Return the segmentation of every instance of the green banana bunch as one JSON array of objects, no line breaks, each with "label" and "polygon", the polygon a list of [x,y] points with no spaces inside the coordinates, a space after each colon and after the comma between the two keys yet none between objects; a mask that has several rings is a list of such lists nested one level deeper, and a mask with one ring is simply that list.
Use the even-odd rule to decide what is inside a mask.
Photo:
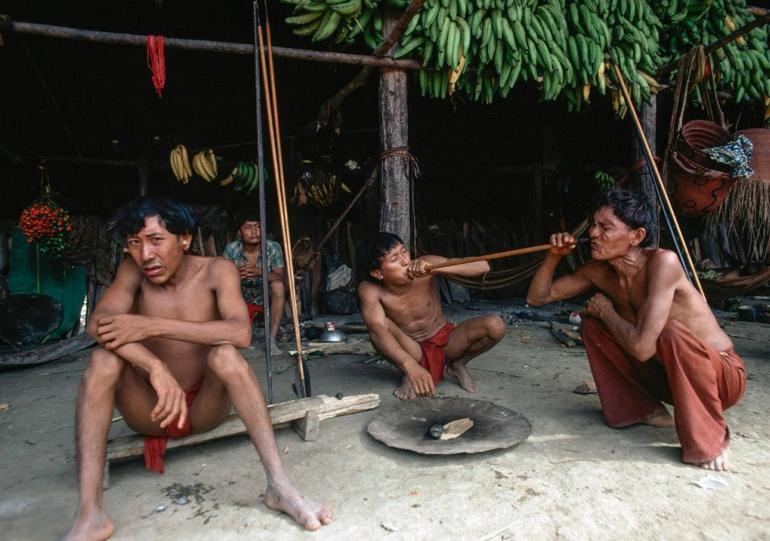
[{"label": "green banana bunch", "polygon": [[[744,0],[700,0],[696,1],[680,0],[664,0],[665,5],[657,9],[672,8],[674,2],[680,16],[669,20],[669,25],[663,37],[664,58],[668,60],[677,58],[697,44],[710,44],[752,21],[753,17],[747,10]],[[764,100],[766,108],[770,103],[770,50],[767,26],[761,26],[713,53],[710,59],[710,68],[716,73],[719,88],[730,93],[736,103],[753,100]],[[699,90],[695,90],[695,103],[701,102]],[[770,118],[770,107],[765,115]]]},{"label": "green banana bunch", "polygon": [[365,0],[301,0],[297,1],[291,0],[281,0],[285,3],[294,4],[294,15],[285,19],[287,23],[296,27],[293,31],[295,35],[310,37],[311,41],[316,42],[326,40],[337,32],[337,44],[345,41],[353,30],[364,9]]}]

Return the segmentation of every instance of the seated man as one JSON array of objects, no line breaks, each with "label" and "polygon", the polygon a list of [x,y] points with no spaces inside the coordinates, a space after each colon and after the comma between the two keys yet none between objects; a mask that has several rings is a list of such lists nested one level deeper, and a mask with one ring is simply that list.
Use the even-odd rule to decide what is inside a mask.
[{"label": "seated man", "polygon": [[162,472],[166,438],[211,430],[227,417],[232,404],[245,425],[265,469],[268,484],[264,499],[266,506],[288,513],[302,526],[313,531],[331,520],[329,509],[304,497],[290,484],[281,464],[260,384],[238,349],[249,345],[251,333],[246,306],[240,293],[238,272],[232,263],[222,258],[209,258],[187,255],[194,223],[188,208],[178,202],[141,197],[120,210],[115,221],[115,234],[126,242],[129,257],[119,267],[115,279],[98,304],[88,324],[88,331],[102,346],[94,351],[82,380],[77,403],[77,431],[79,512],[67,539],[106,539],[113,533],[113,525],[102,509],[102,485],[107,437],[115,405],[130,428],[149,437],[145,444],[145,466]]},{"label": "seated man", "polygon": [[567,232],[551,236],[552,248],[534,277],[526,300],[535,307],[574,296],[595,289],[600,291],[589,300],[582,323],[582,333],[589,362],[597,387],[605,422],[614,429],[640,423],[656,426],[671,426],[672,420],[662,401],[675,406],[675,423],[685,462],[716,470],[726,470],[729,435],[723,412],[741,399],[746,385],[746,373],[730,339],[720,327],[705,300],[688,280],[675,253],[664,249],[650,248],[647,234],[655,214],[643,198],[627,190],[613,189],[599,195],[589,232],[592,260],[573,273],[554,280],[553,275],[560,260],[574,249],[577,240]]},{"label": "seated man", "polygon": [[[234,262],[240,274],[242,294],[247,303],[252,324],[257,314],[264,313],[261,253],[261,227],[258,212],[240,214],[237,220],[240,239],[226,245],[222,255]],[[286,296],[285,279],[285,265],[281,247],[277,242],[265,240],[268,260],[268,279],[270,302],[270,336],[272,340],[271,348],[275,353],[280,351],[275,339],[279,330],[284,310]]]},{"label": "seated man", "polygon": [[[505,335],[505,324],[499,316],[491,315],[473,318],[456,325],[447,321],[443,314],[436,285],[427,265],[447,261],[443,257],[431,255],[412,260],[399,237],[391,233],[379,232],[359,244],[359,265],[367,281],[358,286],[362,315],[375,348],[405,373],[401,385],[393,393],[399,399],[413,399],[417,396],[435,396],[435,385],[443,379],[445,367],[448,375],[457,379],[461,387],[470,392],[477,392],[478,386],[465,366],[470,360],[494,346]],[[482,261],[435,270],[436,274],[463,276],[469,277],[484,274],[490,270],[488,262]]]}]

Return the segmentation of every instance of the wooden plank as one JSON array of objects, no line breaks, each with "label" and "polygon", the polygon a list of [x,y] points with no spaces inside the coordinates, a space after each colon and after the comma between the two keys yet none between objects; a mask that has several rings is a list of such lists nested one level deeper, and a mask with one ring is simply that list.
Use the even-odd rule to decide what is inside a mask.
[{"label": "wooden plank", "polygon": [[[379,395],[372,393],[370,394],[346,396],[340,399],[323,395],[274,404],[268,407],[272,425],[275,426],[305,418],[309,411],[316,412],[319,421],[326,419],[373,409],[379,405],[380,401]],[[167,449],[187,446],[222,438],[245,434],[247,430],[238,416],[233,414],[215,428],[204,433],[194,434],[181,439],[168,439]],[[144,436],[137,434],[133,434],[108,441],[107,456],[108,461],[120,458],[142,455],[144,450]]]}]

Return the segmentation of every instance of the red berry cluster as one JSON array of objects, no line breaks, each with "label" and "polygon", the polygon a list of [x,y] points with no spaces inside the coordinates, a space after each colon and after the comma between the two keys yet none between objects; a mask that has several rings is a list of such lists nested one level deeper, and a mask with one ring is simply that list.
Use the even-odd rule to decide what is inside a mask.
[{"label": "red berry cluster", "polygon": [[29,243],[39,241],[43,251],[53,257],[60,257],[66,246],[67,236],[73,229],[68,212],[50,200],[44,200],[33,203],[20,214],[19,227]]}]

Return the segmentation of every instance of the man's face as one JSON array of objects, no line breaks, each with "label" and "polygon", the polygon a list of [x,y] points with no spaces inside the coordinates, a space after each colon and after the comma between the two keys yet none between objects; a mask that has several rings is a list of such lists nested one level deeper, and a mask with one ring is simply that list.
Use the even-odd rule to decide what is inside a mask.
[{"label": "man's face", "polygon": [[243,243],[250,244],[256,244],[260,242],[261,238],[261,227],[259,221],[245,221],[239,229]]},{"label": "man's face", "polygon": [[380,268],[371,272],[371,275],[382,282],[396,285],[409,283],[410,279],[407,273],[407,268],[411,260],[410,254],[405,248],[403,244],[399,243],[392,248],[380,258]]},{"label": "man's face", "polygon": [[604,260],[616,258],[627,254],[630,248],[639,245],[645,236],[645,228],[632,229],[615,215],[614,210],[608,206],[602,206],[594,213],[592,223],[589,229],[589,235],[591,242],[591,254],[593,259]]},{"label": "man's face", "polygon": [[186,253],[191,238],[190,234],[178,235],[169,232],[158,216],[145,217],[145,227],[134,235],[127,237],[127,248],[130,255],[147,279],[156,284],[160,285],[166,283],[177,271]]}]

